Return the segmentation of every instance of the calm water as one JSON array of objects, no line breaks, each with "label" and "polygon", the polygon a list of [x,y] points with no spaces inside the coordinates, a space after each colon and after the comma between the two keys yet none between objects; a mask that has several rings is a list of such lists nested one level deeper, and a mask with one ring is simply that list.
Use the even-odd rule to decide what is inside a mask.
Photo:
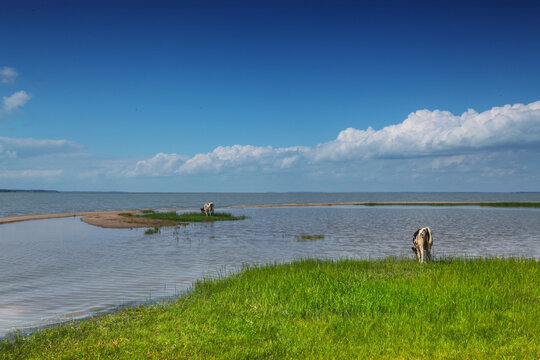
[{"label": "calm water", "polygon": [[217,207],[224,207],[236,205],[295,203],[355,202],[416,201],[457,201],[461,202],[470,201],[474,202],[485,201],[540,201],[540,193],[102,193],[96,192],[90,193],[0,193],[0,217],[34,214],[40,214],[84,211],[170,208],[197,208],[206,202],[213,201]]},{"label": "calm water", "polygon": [[[247,220],[209,224],[194,224],[184,227],[163,229],[160,235],[144,235],[144,229],[103,229],[85,224],[78,218],[41,220],[0,225],[0,337],[16,329],[26,329],[90,315],[117,307],[181,293],[197,279],[239,269],[244,264],[283,262],[306,257],[329,258],[376,258],[390,256],[414,256],[410,249],[412,233],[421,226],[431,226],[434,237],[434,256],[522,256],[540,259],[540,209],[483,208],[477,207],[382,207],[340,206],[338,207],[231,209],[232,213],[250,216]],[[295,202],[344,201],[334,198],[326,201],[324,193],[311,198],[306,194],[280,195],[258,194],[236,198],[232,194],[213,196],[223,201],[230,196],[230,204],[260,203],[269,197],[280,198],[279,202]],[[130,204],[120,193],[116,204],[125,204],[126,208],[139,207],[197,206],[188,202],[202,201],[199,194],[190,200],[173,200],[165,204],[149,197],[144,206]],[[302,234],[324,234],[324,239],[298,242],[295,237]],[[407,193],[387,201],[410,200]],[[116,209],[115,201],[109,200],[105,205]],[[439,194],[424,194],[429,201]],[[84,194],[68,194],[72,196],[95,196]],[[295,200],[304,197],[309,200]]]}]

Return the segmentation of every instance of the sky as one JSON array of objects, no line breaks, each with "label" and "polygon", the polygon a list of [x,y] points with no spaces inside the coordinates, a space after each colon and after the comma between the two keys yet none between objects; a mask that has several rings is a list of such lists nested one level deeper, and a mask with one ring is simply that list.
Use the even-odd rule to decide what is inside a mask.
[{"label": "sky", "polygon": [[469,1],[305,1],[150,1],[21,1],[0,3],[0,189],[52,189],[64,191],[142,191],[155,192],[225,191],[240,192],[297,191],[360,192],[367,191],[540,191],[540,3],[536,1],[481,2]]}]

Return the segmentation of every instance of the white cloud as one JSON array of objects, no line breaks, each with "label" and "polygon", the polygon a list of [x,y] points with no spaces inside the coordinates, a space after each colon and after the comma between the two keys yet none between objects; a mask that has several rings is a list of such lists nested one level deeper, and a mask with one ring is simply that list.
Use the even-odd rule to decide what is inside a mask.
[{"label": "white cloud", "polygon": [[249,145],[234,145],[232,146],[219,146],[210,153],[202,154],[197,154],[180,166],[177,172],[190,174],[198,172],[219,171],[226,169],[242,169],[246,167],[250,167],[254,170],[261,168],[264,170],[269,170],[277,168],[286,168],[299,159],[299,155],[309,148],[299,147],[279,148],[275,149],[270,146],[264,147],[260,147]]},{"label": "white cloud", "polygon": [[237,169],[241,171],[251,168],[253,170],[261,169],[266,170],[289,168],[300,158],[299,154],[309,148],[297,147],[273,149],[271,146],[266,147],[260,147],[249,145],[244,146],[240,145],[234,145],[232,146],[219,146],[210,153],[197,154],[192,157],[176,154],[157,153],[154,157],[148,159],[137,161],[135,167],[124,171],[122,175],[131,176],[145,175],[154,176],[166,176],[178,174],[191,174],[201,172],[217,172],[228,169],[233,171]]},{"label": "white cloud", "polygon": [[2,97],[3,101],[3,109],[8,112],[16,109],[23,106],[30,100],[31,96],[24,91],[19,91],[7,97],[6,96]]},{"label": "white cloud", "polygon": [[6,170],[0,171],[0,178],[16,179],[23,178],[42,178],[55,177],[59,176],[63,174],[63,169],[51,170],[33,170]]},{"label": "white cloud", "polygon": [[159,153],[149,159],[137,161],[135,169],[124,172],[124,175],[128,176],[147,175],[152,176],[173,175],[177,169],[180,163],[184,162],[189,157],[176,154]]},{"label": "white cloud", "polygon": [[18,76],[18,74],[15,69],[10,67],[5,66],[2,68],[0,68],[0,82],[4,84],[11,84],[15,82],[15,80]]},{"label": "white cloud", "polygon": [[520,104],[495,107],[480,114],[471,109],[459,116],[454,115],[447,111],[439,111],[420,110],[410,114],[402,123],[385,127],[377,131],[371,128],[364,130],[350,128],[340,132],[336,140],[323,144],[318,145],[313,152],[313,160],[339,160],[388,157],[405,158],[424,156],[455,155],[472,152],[484,149],[494,149],[508,147],[523,147],[535,143],[540,143],[540,100],[527,105]]},{"label": "white cloud", "polygon": [[12,151],[5,150],[1,143],[0,144],[0,160],[2,160],[4,158],[12,158],[16,157],[16,153]]},{"label": "white cloud", "polygon": [[232,146],[219,146],[210,153],[202,154],[198,154],[188,160],[179,168],[178,172],[192,173],[200,171],[220,171],[224,166],[245,165],[251,162],[258,162],[263,161],[266,157],[271,156],[273,152],[271,147],[259,147],[248,145],[244,146],[238,145]]},{"label": "white cloud", "polygon": [[31,157],[49,154],[58,154],[73,153],[82,149],[82,145],[72,141],[66,140],[53,140],[43,139],[21,138],[14,138],[0,137],[0,159],[3,157],[15,157],[19,158],[24,157]]},{"label": "white cloud", "polygon": [[408,158],[431,157],[440,159],[432,163],[432,168],[436,169],[451,164],[458,164],[464,160],[464,155],[490,151],[536,146],[540,145],[540,100],[526,105],[520,104],[495,107],[490,110],[479,113],[471,109],[461,115],[455,115],[447,111],[420,110],[410,114],[403,122],[376,130],[370,127],[364,130],[349,128],[340,132],[335,140],[312,147],[300,147],[277,148],[246,145],[219,146],[211,152],[197,154],[189,158],[174,154],[166,154],[160,153],[150,159],[138,161],[134,169],[129,171],[130,176],[141,175],[153,175],[192,174],[202,172],[278,171],[282,169],[294,167],[299,168],[303,165],[315,166],[330,162],[364,161],[368,159]]}]

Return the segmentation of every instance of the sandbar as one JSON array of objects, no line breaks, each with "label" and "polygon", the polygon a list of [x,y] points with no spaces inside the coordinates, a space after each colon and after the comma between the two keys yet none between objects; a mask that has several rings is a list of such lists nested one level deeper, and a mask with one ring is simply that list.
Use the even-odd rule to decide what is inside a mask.
[{"label": "sandbar", "polygon": [[168,226],[177,225],[177,223],[169,221],[156,219],[141,218],[133,216],[123,216],[119,214],[129,213],[134,214],[140,212],[137,210],[129,211],[124,210],[120,211],[104,211],[82,212],[48,214],[41,214],[20,216],[0,218],[0,224],[34,220],[61,218],[80,216],[82,221],[86,223],[104,228],[137,228],[159,226]]},{"label": "sandbar", "polygon": [[[127,213],[134,215],[140,212],[140,210],[121,210],[119,211],[101,211],[79,212],[48,214],[40,214],[19,216],[0,218],[0,224],[34,220],[73,217],[80,216],[82,221],[89,224],[105,228],[138,228],[158,226],[171,226],[178,225],[178,222],[156,219],[152,219],[133,216],[124,216]],[[249,205],[238,205],[226,207],[235,209],[252,208],[289,207],[335,206],[359,205],[372,206],[397,205],[415,205],[438,206],[476,205],[491,206],[497,206],[497,204],[511,204],[509,203],[494,201],[486,201],[482,202],[336,202],[314,203],[293,203],[271,204]],[[525,206],[540,207],[540,202],[529,202],[512,202],[516,207]],[[198,209],[190,209],[174,208],[167,211],[198,211]]]}]

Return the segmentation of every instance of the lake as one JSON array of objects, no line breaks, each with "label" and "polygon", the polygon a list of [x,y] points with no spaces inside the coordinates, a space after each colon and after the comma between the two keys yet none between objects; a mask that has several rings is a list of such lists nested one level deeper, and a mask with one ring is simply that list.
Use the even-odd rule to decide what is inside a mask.
[{"label": "lake", "polygon": [[[413,231],[423,226],[431,226],[434,238],[433,256],[511,256],[540,258],[540,208],[496,208],[469,206],[449,207],[407,206],[377,207],[353,206],[297,207],[228,209],[231,213],[249,216],[247,220],[190,225],[162,229],[160,234],[144,235],[144,229],[104,229],[83,223],[78,217],[32,221],[0,225],[0,337],[18,329],[24,330],[88,316],[122,306],[145,302],[182,293],[197,279],[237,271],[244,264],[260,264],[289,261],[300,258],[377,258],[391,256],[415,257],[410,249]],[[184,194],[129,194],[69,193],[65,195],[51,194],[25,194],[16,200],[40,205],[41,212],[61,212],[71,205],[75,211],[127,208],[199,207],[201,202],[218,199],[217,204],[240,205],[284,202],[393,201],[511,201],[538,200],[538,194],[500,194],[496,196],[483,194],[315,194],[192,194],[186,199]],[[12,204],[7,212],[2,201],[2,211],[10,215],[23,211],[30,205]],[[301,235],[324,235],[322,239],[301,241],[297,238]],[[47,211],[45,198],[52,202],[48,206],[58,211]]]},{"label": "lake", "polygon": [[415,202],[428,201],[435,202],[440,201],[461,202],[502,201],[540,201],[540,193],[391,193],[261,193],[114,193],[92,192],[47,192],[41,193],[11,192],[0,192],[0,217],[5,217],[21,215],[90,211],[171,208],[200,208],[204,203],[212,201],[219,207],[225,207],[239,205],[250,205],[296,203],[360,202]]}]

